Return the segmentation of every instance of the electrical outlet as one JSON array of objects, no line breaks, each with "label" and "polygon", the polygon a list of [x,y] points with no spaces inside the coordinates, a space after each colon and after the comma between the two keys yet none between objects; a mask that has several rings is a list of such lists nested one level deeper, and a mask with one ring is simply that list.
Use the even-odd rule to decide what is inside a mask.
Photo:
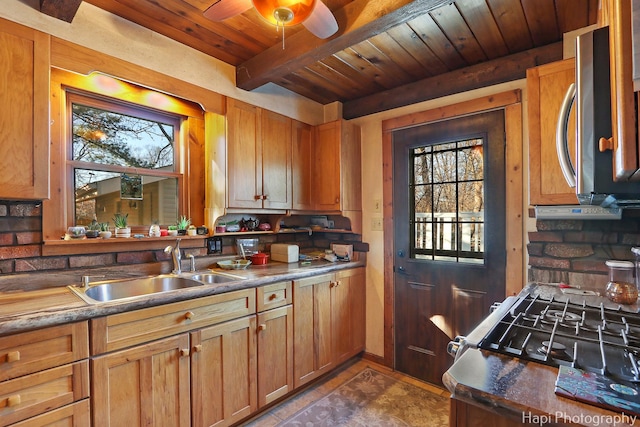
[{"label": "electrical outlet", "polygon": [[372,218],[371,223],[371,230],[374,231],[383,231],[382,218]]},{"label": "electrical outlet", "polygon": [[382,203],[380,199],[374,199],[374,203],[373,212],[377,213],[381,213],[382,206]]}]

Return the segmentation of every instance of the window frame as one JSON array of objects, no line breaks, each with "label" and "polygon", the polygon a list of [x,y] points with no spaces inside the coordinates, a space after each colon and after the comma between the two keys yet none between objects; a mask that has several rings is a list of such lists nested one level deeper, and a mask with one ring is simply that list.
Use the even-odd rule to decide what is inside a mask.
[{"label": "window frame", "polygon": [[[195,163],[203,163],[202,154],[204,150],[204,111],[200,105],[165,93],[96,72],[87,75],[83,75],[56,68],[51,68],[51,150],[50,173],[51,199],[43,201],[43,255],[82,253],[82,250],[70,248],[60,249],[59,245],[79,242],[60,241],[68,226],[73,226],[75,203],[73,168],[79,163],[83,166],[88,163],[70,160],[72,150],[70,105],[67,101],[67,94],[85,96],[89,98],[129,107],[141,112],[145,111],[154,111],[161,115],[181,116],[180,126],[177,132],[178,137],[174,150],[175,166],[173,174],[178,174],[179,213],[198,219],[198,223],[204,218],[204,203],[199,199],[192,201],[190,195],[193,187],[199,190],[203,183],[198,182],[204,166]],[[132,226],[132,233],[147,233],[149,225]],[[153,171],[152,175],[157,176],[167,172]],[[48,244],[57,246],[50,250],[46,249]],[[106,243],[123,239],[109,239]],[[96,164],[100,169],[106,165]]]}]

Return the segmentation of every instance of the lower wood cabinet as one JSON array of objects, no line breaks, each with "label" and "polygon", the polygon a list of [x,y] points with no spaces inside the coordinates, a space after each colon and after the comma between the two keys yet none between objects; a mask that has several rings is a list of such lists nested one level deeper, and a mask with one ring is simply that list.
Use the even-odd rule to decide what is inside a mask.
[{"label": "lower wood cabinet", "polygon": [[365,338],[365,272],[363,267],[358,269],[344,270],[334,274],[327,274],[294,281],[293,295],[294,305],[294,386],[298,387],[318,377],[349,358],[364,350]]},{"label": "lower wood cabinet", "polygon": [[94,427],[107,426],[189,426],[191,417],[190,389],[189,335],[185,333],[179,335],[155,341],[95,358],[91,361],[92,369],[92,419]]},{"label": "lower wood cabinet", "polygon": [[256,367],[256,316],[254,315],[195,331],[190,334],[193,353],[191,357],[192,405],[193,426],[227,426],[248,416],[257,410]]},{"label": "lower wood cabinet", "polygon": [[[49,423],[36,420],[55,420],[61,417],[59,410],[68,412],[75,403],[84,402],[88,405],[89,389],[89,378],[87,322],[78,322],[4,337],[0,337],[0,427],[22,422],[18,425],[46,425]],[[78,405],[72,418],[83,422],[77,425],[88,425],[88,413],[77,410],[85,403]]]}]

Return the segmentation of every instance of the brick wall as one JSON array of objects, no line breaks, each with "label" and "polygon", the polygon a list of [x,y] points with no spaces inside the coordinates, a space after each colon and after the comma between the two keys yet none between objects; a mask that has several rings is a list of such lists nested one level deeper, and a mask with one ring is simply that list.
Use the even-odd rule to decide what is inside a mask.
[{"label": "brick wall", "polygon": [[527,247],[529,258],[528,280],[534,282],[556,283],[561,282],[590,289],[599,289],[604,287],[608,280],[608,270],[604,262],[609,259],[628,260],[635,260],[630,248],[640,245],[640,211],[626,209],[620,221],[542,220],[536,221],[537,231],[529,233],[529,243]]},{"label": "brick wall", "polygon": [[[100,274],[107,274],[111,271],[130,274],[150,274],[170,271],[170,257],[161,250],[154,250],[61,256],[42,256],[42,217],[41,204],[37,202],[22,202],[0,201],[0,291],[18,288],[27,288],[66,284],[71,280],[76,280],[89,269],[100,269]],[[303,249],[314,248],[330,248],[330,243],[337,242],[354,243],[354,250],[366,252],[369,246],[361,242],[361,236],[354,234],[314,233],[311,235],[304,233],[278,235],[272,234],[259,235],[261,250],[268,251],[271,243],[296,243]],[[235,236],[223,236],[223,256],[235,255]],[[206,247],[185,249],[185,254],[193,254],[196,258],[207,257]],[[148,267],[162,262],[162,266]],[[17,285],[12,282],[22,282]]]}]

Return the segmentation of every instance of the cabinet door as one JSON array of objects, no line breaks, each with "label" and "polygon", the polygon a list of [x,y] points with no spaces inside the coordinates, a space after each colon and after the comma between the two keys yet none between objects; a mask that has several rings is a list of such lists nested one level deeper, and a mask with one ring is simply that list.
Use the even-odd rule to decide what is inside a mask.
[{"label": "cabinet door", "polygon": [[227,168],[228,208],[262,208],[262,199],[258,196],[263,194],[262,181],[262,159],[261,144],[259,143],[260,127],[259,113],[258,108],[236,100],[228,98],[227,107]]},{"label": "cabinet door", "polygon": [[317,126],[315,130],[315,138],[313,146],[313,155],[314,209],[320,211],[339,211],[341,206],[341,155],[340,145],[341,137],[341,121],[336,121]]},{"label": "cabinet door", "polygon": [[185,426],[191,425],[190,412],[189,337],[187,333],[156,341],[92,359],[92,412],[93,426]]},{"label": "cabinet door", "polygon": [[330,369],[334,366],[331,319],[331,291],[332,275],[322,275],[298,280],[294,282],[294,384],[296,388],[316,378]]},{"label": "cabinet door", "polygon": [[336,281],[348,284],[348,304],[350,315],[350,347],[346,357],[349,358],[359,353],[365,349],[366,331],[366,312],[365,308],[366,296],[366,277],[364,268],[356,268],[358,269],[344,270],[336,273]]},{"label": "cabinet door", "polygon": [[312,129],[309,125],[296,121],[292,121],[292,190],[293,194],[292,201],[292,209],[297,210],[313,210],[312,189],[312,166]]},{"label": "cabinet door", "polygon": [[[577,204],[576,190],[568,186],[562,173],[556,152],[555,136],[558,117],[563,99],[571,83],[575,82],[575,59],[567,59],[527,70],[528,109],[530,165],[530,204],[537,205]],[[569,131],[569,141],[575,141],[575,108],[570,114]],[[570,143],[569,147],[573,164],[575,165],[575,144]]]},{"label": "cabinet door", "polygon": [[258,314],[258,406],[262,407],[278,399],[293,390],[293,309],[291,304],[283,307],[272,309]]},{"label": "cabinet door", "polygon": [[257,410],[256,371],[256,317],[254,315],[212,326],[192,333],[192,384],[193,402],[192,409],[194,426],[228,426]]},{"label": "cabinet door", "polygon": [[0,103],[4,106],[0,110],[0,166],[0,199],[23,199],[41,200],[49,198],[49,101],[50,37],[43,33],[6,20],[0,20],[0,55],[3,59],[0,69]]},{"label": "cabinet door", "polygon": [[291,209],[292,205],[291,169],[292,165],[291,119],[286,117],[266,110],[261,110],[261,146],[260,150],[262,154],[262,193],[256,193],[263,195],[263,209]]}]

